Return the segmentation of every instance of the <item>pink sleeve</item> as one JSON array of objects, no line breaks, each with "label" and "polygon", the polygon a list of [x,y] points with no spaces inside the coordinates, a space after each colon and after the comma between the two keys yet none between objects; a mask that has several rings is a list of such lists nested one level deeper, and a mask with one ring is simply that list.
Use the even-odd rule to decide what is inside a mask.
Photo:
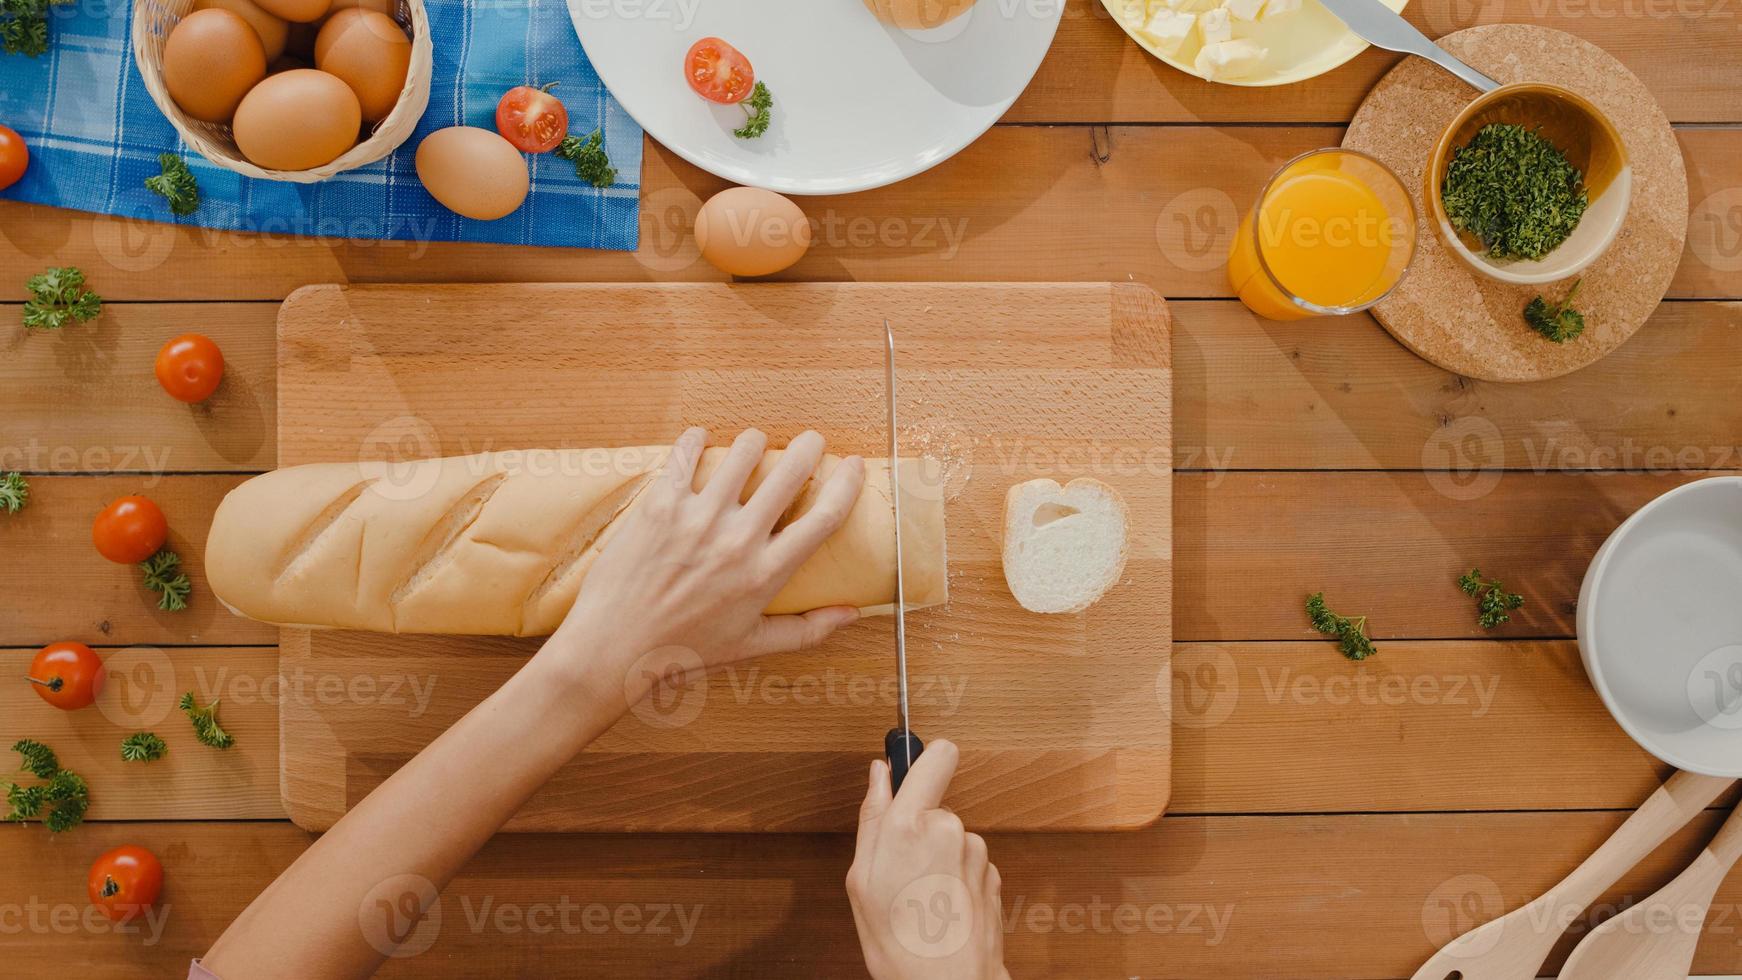
[{"label": "pink sleeve", "polygon": [[199,960],[192,960],[188,976],[188,980],[220,980],[217,976],[208,970],[201,964]]}]

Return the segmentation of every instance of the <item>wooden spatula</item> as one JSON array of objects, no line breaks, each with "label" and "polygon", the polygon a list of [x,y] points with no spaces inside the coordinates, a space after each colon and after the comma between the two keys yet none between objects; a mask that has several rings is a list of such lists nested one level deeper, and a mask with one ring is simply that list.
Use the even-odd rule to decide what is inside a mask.
[{"label": "wooden spatula", "polygon": [[1532,980],[1567,926],[1611,885],[1688,822],[1736,781],[1728,778],[1706,776],[1677,771],[1584,863],[1537,900],[1454,939],[1412,976],[1414,980]]},{"label": "wooden spatula", "polygon": [[1738,807],[1706,848],[1682,874],[1647,899],[1602,923],[1575,948],[1560,975],[1560,980],[1684,980],[1689,974],[1708,910],[1714,894],[1742,854],[1742,806]]}]

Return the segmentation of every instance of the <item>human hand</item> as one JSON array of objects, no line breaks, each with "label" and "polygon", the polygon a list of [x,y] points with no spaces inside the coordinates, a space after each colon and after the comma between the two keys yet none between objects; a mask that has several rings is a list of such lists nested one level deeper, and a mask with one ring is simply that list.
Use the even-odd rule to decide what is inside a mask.
[{"label": "human hand", "polygon": [[847,877],[847,888],[868,971],[877,980],[1009,980],[1003,961],[1001,878],[980,835],[967,832],[958,816],[939,805],[957,768],[959,754],[955,744],[941,739],[928,745],[905,779],[899,795],[892,795],[887,763],[880,759],[872,762],[869,789],[861,811],[855,858]]},{"label": "human hand", "polygon": [[858,611],[849,607],[824,608],[799,616],[765,616],[762,612],[794,573],[845,522],[864,484],[864,461],[855,456],[841,462],[825,482],[812,507],[785,528],[774,530],[822,461],[825,440],[810,430],[796,437],[747,502],[739,502],[767,447],[766,435],[754,429],[743,432],[699,492],[693,488],[707,433],[694,427],[681,436],[662,472],[655,476],[589,570],[576,603],[550,643],[558,649],[588,651],[577,660],[612,663],[625,677],[625,691],[631,705],[658,683],[681,684],[709,669],[769,654],[812,648],[836,629],[857,620]]}]

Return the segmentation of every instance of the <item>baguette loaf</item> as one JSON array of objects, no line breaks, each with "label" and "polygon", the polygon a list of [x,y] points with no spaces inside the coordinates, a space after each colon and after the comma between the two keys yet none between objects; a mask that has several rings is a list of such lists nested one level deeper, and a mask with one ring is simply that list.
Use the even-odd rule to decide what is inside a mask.
[{"label": "baguette loaf", "polygon": [[[207,543],[206,574],[216,597],[241,616],[283,625],[399,633],[541,636],[554,632],[573,604],[589,568],[669,456],[669,446],[616,449],[505,452],[404,463],[342,463],[303,465],[262,475],[230,491],[217,510]],[[867,615],[887,614],[895,601],[894,521],[889,460],[867,460],[865,487],[845,525],[801,568],[766,610],[771,614],[794,613],[834,605],[854,605]],[[907,598],[910,609],[948,601],[942,496],[908,490],[902,500]],[[782,524],[810,509],[822,481],[841,461],[830,455],[822,463]],[[702,487],[728,451],[707,449],[698,467],[696,487]],[[759,485],[782,452],[770,451],[752,476],[746,495]],[[923,461],[901,460],[907,488],[919,487]]]}]

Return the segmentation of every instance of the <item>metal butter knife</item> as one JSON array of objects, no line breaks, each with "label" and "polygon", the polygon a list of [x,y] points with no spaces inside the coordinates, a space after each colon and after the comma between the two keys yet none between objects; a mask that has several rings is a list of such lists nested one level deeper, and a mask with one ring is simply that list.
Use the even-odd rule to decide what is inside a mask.
[{"label": "metal butter knife", "polygon": [[1378,0],[1321,0],[1324,6],[1359,36],[1380,48],[1427,58],[1484,93],[1500,87],[1499,83],[1454,57],[1425,36],[1399,14]]},{"label": "metal butter knife", "polygon": [[924,748],[923,742],[911,732],[908,678],[905,639],[905,584],[903,568],[900,461],[897,410],[897,388],[894,337],[889,321],[885,317],[887,407],[889,434],[889,453],[894,514],[895,544],[896,592],[894,605],[895,645],[898,685],[898,725],[886,734],[885,753],[890,766],[893,791],[898,792],[909,770]]}]

